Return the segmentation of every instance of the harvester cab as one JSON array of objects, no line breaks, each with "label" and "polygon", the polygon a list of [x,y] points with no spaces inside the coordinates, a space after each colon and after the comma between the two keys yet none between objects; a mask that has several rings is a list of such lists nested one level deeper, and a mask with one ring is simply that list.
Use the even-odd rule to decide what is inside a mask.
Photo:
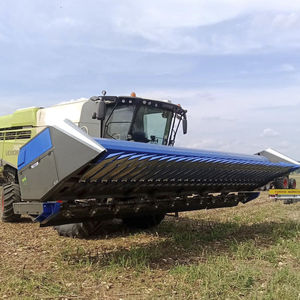
[{"label": "harvester cab", "polygon": [[127,97],[104,96],[98,97],[91,97],[90,100],[97,102],[96,110],[91,117],[100,121],[100,137],[111,139],[155,144],[173,146],[175,142],[176,135],[181,122],[183,127],[183,133],[187,134],[187,125],[186,110],[182,109],[180,105],[175,105],[168,101],[162,101],[139,98],[135,96]]}]

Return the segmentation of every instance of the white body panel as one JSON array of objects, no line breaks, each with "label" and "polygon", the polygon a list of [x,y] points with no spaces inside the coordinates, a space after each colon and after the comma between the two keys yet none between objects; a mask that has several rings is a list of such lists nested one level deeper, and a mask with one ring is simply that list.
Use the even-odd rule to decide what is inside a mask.
[{"label": "white body panel", "polygon": [[300,163],[293,159],[275,150],[271,148],[269,148],[265,150],[267,152],[282,159],[282,160],[296,165],[300,165]]},{"label": "white body panel", "polygon": [[265,157],[272,162],[282,162],[289,163],[297,165],[300,165],[300,163],[293,159],[271,148],[269,148],[267,149],[257,153],[259,155],[261,155]]},{"label": "white body panel", "polygon": [[54,125],[56,122],[61,121],[67,119],[71,121],[77,125],[80,122],[83,105],[89,101],[86,99],[82,99],[75,101],[71,102],[67,102],[60,104],[47,108],[43,108],[38,111],[37,116],[37,126],[42,126]]},{"label": "white body panel", "polygon": [[92,115],[96,110],[96,102],[86,99],[80,99],[75,101],[66,102],[47,108],[41,108],[37,113],[37,126],[41,128],[41,129],[47,126],[53,126],[64,121],[66,119],[70,120],[73,123],[82,129],[86,133],[94,137],[100,137],[100,121],[92,119]]}]

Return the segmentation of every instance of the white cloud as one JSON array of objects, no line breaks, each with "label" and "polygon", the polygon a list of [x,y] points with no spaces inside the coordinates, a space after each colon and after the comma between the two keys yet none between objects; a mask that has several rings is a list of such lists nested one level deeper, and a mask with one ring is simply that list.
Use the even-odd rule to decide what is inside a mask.
[{"label": "white cloud", "polygon": [[[182,135],[180,130],[176,145],[183,147],[191,147],[203,149],[246,153],[251,154],[270,147],[296,159],[300,159],[299,146],[300,148],[300,141],[295,140],[295,128],[297,128],[297,122],[300,109],[300,98],[295,97],[295,95],[300,95],[300,88],[296,87],[294,88],[250,89],[230,89],[202,88],[204,89],[170,90],[166,89],[152,91],[148,90],[140,91],[139,96],[171,99],[175,103],[179,103],[188,110],[188,135]],[[215,100],[207,102],[206,95]],[[284,137],[284,144],[281,135],[282,133]],[[284,115],[284,122],[281,121]]]},{"label": "white cloud", "polygon": [[[153,1],[148,2],[131,0],[126,2],[118,8],[114,24],[116,30],[126,35],[140,37],[148,41],[147,51],[185,53],[203,53],[208,54],[223,53],[243,53],[253,51],[269,51],[273,49],[277,49],[300,46],[299,34],[300,26],[300,2],[288,1],[283,5],[282,1],[222,1],[218,0],[206,1],[187,0],[183,2],[178,0]],[[133,18],[127,17],[134,14]]]},{"label": "white cloud", "polygon": [[224,144],[224,143],[221,139],[209,138],[202,138],[197,141],[198,142],[192,143],[189,146],[189,147],[197,149],[219,149],[219,150],[223,148]]},{"label": "white cloud", "polygon": [[[73,0],[46,1],[42,0],[12,0],[0,2],[0,36],[1,50],[0,63],[2,72],[0,76],[1,102],[2,114],[23,106],[54,104],[63,100],[88,96],[104,88],[111,94],[129,94],[134,87],[139,96],[171,99],[176,103],[180,103],[188,109],[189,134],[179,139],[177,145],[200,147],[237,152],[253,153],[270,146],[299,160],[300,141],[295,141],[294,134],[300,109],[300,89],[289,87],[300,82],[300,76],[295,71],[299,68],[300,28],[300,1],[290,0],[246,0],[185,0],[160,0],[146,1],[126,0],[122,1],[96,0],[77,1]],[[259,138],[264,129],[270,129],[283,135],[287,143],[281,143],[275,138]],[[11,101],[15,95],[21,95],[17,100]]]},{"label": "white cloud", "polygon": [[265,128],[261,134],[260,136],[263,137],[275,137],[279,136],[279,133],[276,131],[270,128]]},{"label": "white cloud", "polygon": [[188,53],[217,54],[246,53],[253,51],[271,51],[275,49],[300,47],[300,39],[298,33],[300,29],[300,1],[284,0],[265,1],[253,0],[249,1],[233,0],[224,1],[220,0],[163,0],[144,1],[128,0],[123,1],[93,0],[88,0],[84,2],[68,0],[47,2],[38,0],[24,1],[13,0],[8,2],[0,4],[0,32],[1,26],[7,30],[12,30],[13,34],[8,34],[11,40],[22,45],[29,43],[63,43],[71,45],[80,45],[87,44],[94,47],[105,48],[113,48],[155,52]]},{"label": "white cloud", "polygon": [[280,13],[276,14],[274,18],[273,17],[272,26],[275,28],[280,30],[283,28],[284,28],[288,29],[297,26],[298,28],[299,24],[299,16],[298,14],[294,12],[289,12],[291,13]]},{"label": "white cloud", "polygon": [[[283,2],[282,0],[265,1],[255,0],[231,0],[227,1],[219,0],[212,0],[208,1],[204,0],[169,0],[159,1],[161,0],[143,1],[128,0],[118,4],[117,14],[118,16],[117,24],[121,27],[132,30],[133,32],[142,31],[146,31],[152,28],[167,28],[190,27],[195,27],[213,24],[217,23],[246,14],[269,11],[288,13],[291,15],[289,19],[297,17],[293,13],[300,10],[300,4],[298,1],[288,0]],[[277,17],[277,22],[281,22],[284,18],[284,14],[281,18]]]},{"label": "white cloud", "polygon": [[82,26],[83,24],[77,20],[68,16],[63,16],[65,17],[59,17],[52,20],[45,25],[50,29],[53,30],[55,27],[61,29],[59,28],[66,27],[64,28],[71,27],[75,27]]},{"label": "white cloud", "polygon": [[280,70],[283,72],[292,72],[296,70],[295,66],[291,64],[283,64],[280,66]]}]

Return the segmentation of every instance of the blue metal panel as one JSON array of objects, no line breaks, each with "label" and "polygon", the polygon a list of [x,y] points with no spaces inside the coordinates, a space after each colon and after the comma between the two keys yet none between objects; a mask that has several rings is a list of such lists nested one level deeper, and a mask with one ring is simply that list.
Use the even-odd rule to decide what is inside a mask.
[{"label": "blue metal panel", "polygon": [[152,144],[142,143],[135,142],[135,143],[125,141],[106,139],[96,139],[97,142],[107,149],[108,153],[112,154],[117,152],[130,153],[133,155],[144,154],[140,159],[144,159],[150,156],[166,156],[159,159],[168,159],[171,161],[185,157],[187,159],[196,159],[193,161],[215,162],[229,164],[227,163],[234,164],[252,165],[271,166],[295,167],[295,165],[281,162],[279,163],[273,163],[263,156],[239,154],[214,151],[199,150],[184,148],[171,147]]},{"label": "blue metal panel", "polygon": [[35,222],[39,222],[41,223],[47,219],[47,218],[52,217],[57,214],[58,214],[61,208],[61,203],[57,202],[45,202],[43,205],[43,210],[42,214],[41,214],[33,221]]},{"label": "blue metal panel", "polygon": [[165,155],[186,156],[190,157],[192,156],[197,157],[201,156],[202,157],[222,159],[228,159],[232,161],[237,160],[235,161],[269,162],[266,158],[262,156],[254,155],[238,154],[222,152],[201,150],[184,148],[164,146],[160,145],[144,143],[132,142],[116,140],[108,139],[96,139],[96,141],[111,152],[111,153],[116,152],[124,151],[125,152],[131,152],[149,154]]},{"label": "blue metal panel", "polygon": [[[108,150],[98,161],[100,167],[91,176],[87,174],[83,178],[84,180],[101,181],[114,180],[114,182],[148,182],[158,181],[164,184],[178,182],[217,182],[224,185],[227,181],[231,184],[239,184],[242,182],[256,186],[262,185],[274,178],[282,175],[299,167],[292,164],[286,163],[272,163],[267,158],[260,156],[208,151],[191,149],[162,146],[151,144],[122,141],[118,140],[98,139],[95,140]],[[114,156],[115,161],[110,161],[112,156]],[[127,161],[123,159],[127,157]]]},{"label": "blue metal panel", "polygon": [[31,140],[21,148],[19,153],[18,160],[18,168],[19,170],[23,168],[32,162],[46,152],[52,148],[52,143],[51,139],[50,130],[51,129],[47,128],[38,135]]}]

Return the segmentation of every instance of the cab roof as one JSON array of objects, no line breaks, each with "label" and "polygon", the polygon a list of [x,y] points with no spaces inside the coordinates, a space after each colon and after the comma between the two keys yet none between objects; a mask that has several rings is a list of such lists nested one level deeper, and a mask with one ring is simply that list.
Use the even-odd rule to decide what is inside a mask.
[{"label": "cab roof", "polygon": [[173,104],[172,102],[168,100],[164,100],[150,99],[137,97],[125,96],[95,96],[90,98],[90,100],[95,101],[102,99],[106,102],[109,103],[125,103],[123,104],[130,103],[130,104],[137,103],[146,105],[150,105],[155,107],[159,107],[163,109],[167,109],[179,114],[184,115],[187,111],[183,109],[180,105]]}]

